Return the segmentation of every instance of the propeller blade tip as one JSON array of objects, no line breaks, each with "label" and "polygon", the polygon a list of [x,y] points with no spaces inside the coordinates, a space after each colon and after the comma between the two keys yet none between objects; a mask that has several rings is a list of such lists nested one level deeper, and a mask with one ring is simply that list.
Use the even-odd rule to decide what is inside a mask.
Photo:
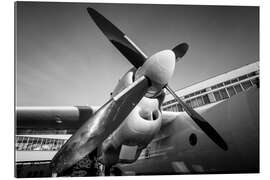
[{"label": "propeller blade tip", "polygon": [[95,11],[93,8],[89,7],[88,6],[87,11],[90,13]]},{"label": "propeller blade tip", "polygon": [[188,44],[184,42],[185,43],[182,43],[173,48],[172,51],[175,53],[176,59],[181,58],[185,55],[189,48],[189,45]]},{"label": "propeller blade tip", "polygon": [[225,151],[227,151],[228,150],[228,146],[227,146],[226,142],[224,142],[219,146]]},{"label": "propeller blade tip", "polygon": [[97,11],[92,8],[88,7],[87,10],[87,11],[91,17],[95,16],[97,13],[98,15]]}]

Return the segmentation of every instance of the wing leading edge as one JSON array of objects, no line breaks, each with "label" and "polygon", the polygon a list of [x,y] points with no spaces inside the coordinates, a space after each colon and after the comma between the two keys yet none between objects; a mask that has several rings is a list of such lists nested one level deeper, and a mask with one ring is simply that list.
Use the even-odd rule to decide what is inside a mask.
[{"label": "wing leading edge", "polygon": [[40,130],[49,129],[54,130],[69,129],[73,130],[77,129],[88,119],[97,111],[98,107],[82,106],[59,107],[51,106],[53,107],[45,106],[23,106],[19,107],[16,107],[16,117],[15,121],[17,129],[31,129]]}]

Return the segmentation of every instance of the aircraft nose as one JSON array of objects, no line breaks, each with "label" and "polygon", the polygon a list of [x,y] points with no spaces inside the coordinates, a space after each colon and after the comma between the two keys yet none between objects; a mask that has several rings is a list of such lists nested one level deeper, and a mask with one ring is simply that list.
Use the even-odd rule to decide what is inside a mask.
[{"label": "aircraft nose", "polygon": [[156,78],[154,78],[154,82],[155,81],[160,84],[165,85],[166,85],[172,76],[174,71],[175,65],[175,54],[170,50],[165,50],[156,54],[156,66],[155,64],[156,69],[157,69],[155,73],[156,73]]},{"label": "aircraft nose", "polygon": [[150,79],[152,83],[152,88],[150,88],[155,90],[153,91],[159,91],[168,83],[172,76],[174,71],[175,65],[175,55],[173,51],[171,50],[164,50],[155,54],[148,59],[143,65],[143,66],[138,69],[136,73],[136,79],[144,75]]}]

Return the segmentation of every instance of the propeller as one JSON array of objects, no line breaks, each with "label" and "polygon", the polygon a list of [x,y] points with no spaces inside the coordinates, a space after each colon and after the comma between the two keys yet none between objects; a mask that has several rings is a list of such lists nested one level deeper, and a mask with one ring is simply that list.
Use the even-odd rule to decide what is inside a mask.
[{"label": "propeller", "polygon": [[[108,20],[103,16],[95,10],[91,8],[87,8],[88,12],[94,21],[103,33],[122,54],[137,68],[138,68],[148,63],[144,63],[147,59],[147,57],[127,36]],[[223,139],[211,125],[200,115],[193,109],[187,105],[180,99],[170,87],[166,84],[164,87],[169,91],[178,102],[184,109],[191,118],[211,140],[217,144],[221,148],[226,151],[228,147],[226,143]],[[175,61],[178,62],[180,58],[182,58],[186,53],[189,47],[187,43],[181,43],[172,49],[175,55]]]},{"label": "propeller", "polygon": [[143,76],[138,79],[132,84],[118,94],[112,98],[106,103],[88,120],[77,130],[61,148],[54,157],[51,162],[50,166],[53,173],[60,173],[70,167],[97,148],[121,123],[128,115],[146,93],[148,88],[152,85],[148,78]]},{"label": "propeller", "polygon": [[[165,50],[156,54],[148,59],[146,55],[139,49],[137,45],[133,42],[121,31],[107,19],[95,10],[91,8],[86,8],[89,14],[97,25],[114,46],[128,59],[130,63],[137,68],[145,67],[141,69],[142,74],[139,74],[136,80],[132,84],[115,96],[113,97],[106,103],[88,120],[79,128],[61,148],[53,158],[50,165],[53,173],[60,173],[73,165],[81,159],[101,145],[104,140],[115,130],[128,115],[152,86],[154,83],[167,81],[171,71],[167,71],[169,65],[172,71],[173,70],[175,61],[177,61],[185,55],[188,49],[187,43],[183,43],[178,45],[171,50]],[[228,149],[227,144],[208,122],[194,110],[182,101],[166,83],[162,87],[166,88],[183,107],[188,114],[203,131],[220,147],[225,150]],[[168,76],[164,79],[162,73],[157,72],[167,72]],[[151,62],[159,62],[158,66],[152,66]],[[170,62],[166,62],[167,58],[169,58]],[[162,71],[154,71],[159,68]],[[155,81],[158,76],[159,81]]]}]

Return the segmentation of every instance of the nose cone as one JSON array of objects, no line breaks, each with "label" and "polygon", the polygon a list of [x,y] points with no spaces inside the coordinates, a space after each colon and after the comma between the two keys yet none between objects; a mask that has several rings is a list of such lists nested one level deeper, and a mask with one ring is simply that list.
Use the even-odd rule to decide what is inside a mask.
[{"label": "nose cone", "polygon": [[155,86],[155,89],[159,89],[163,87],[166,85],[172,76],[174,71],[175,65],[175,55],[173,51],[169,50],[164,50],[157,53],[150,57],[136,73],[136,78],[140,77],[140,76],[144,75],[149,78],[152,82],[153,86]]},{"label": "nose cone", "polygon": [[173,74],[175,67],[175,54],[170,50],[164,50],[154,55],[153,58],[155,62],[154,63],[153,81],[154,81],[159,84],[164,85],[166,85],[171,78]]}]

